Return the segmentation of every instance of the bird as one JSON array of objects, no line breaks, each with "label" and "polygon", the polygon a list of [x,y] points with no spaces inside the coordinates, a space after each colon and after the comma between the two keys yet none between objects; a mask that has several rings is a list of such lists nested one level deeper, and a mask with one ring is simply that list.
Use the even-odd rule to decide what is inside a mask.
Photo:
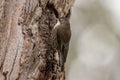
[{"label": "bird", "polygon": [[71,31],[70,24],[68,19],[64,17],[63,17],[58,19],[56,24],[53,29],[53,33],[54,37],[53,36],[54,40],[54,44],[53,44],[56,49],[57,49],[59,56],[59,63],[61,67],[62,72],[64,69],[64,65],[66,61],[67,56],[69,48],[69,45],[71,37]]}]

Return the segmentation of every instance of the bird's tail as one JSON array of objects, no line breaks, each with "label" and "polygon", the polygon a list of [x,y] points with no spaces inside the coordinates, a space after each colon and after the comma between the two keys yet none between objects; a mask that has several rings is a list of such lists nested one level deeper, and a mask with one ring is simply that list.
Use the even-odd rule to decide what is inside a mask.
[{"label": "bird's tail", "polygon": [[62,72],[64,69],[64,65],[66,61],[67,56],[69,47],[69,44],[65,44],[67,45],[62,46],[62,50],[60,51],[60,55],[59,59],[60,57],[60,63],[61,68]]}]

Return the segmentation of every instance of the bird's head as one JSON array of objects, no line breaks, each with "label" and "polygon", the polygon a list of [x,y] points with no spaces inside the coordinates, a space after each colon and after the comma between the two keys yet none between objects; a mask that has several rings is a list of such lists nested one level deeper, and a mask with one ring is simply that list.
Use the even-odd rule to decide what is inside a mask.
[{"label": "bird's head", "polygon": [[59,18],[59,21],[61,25],[66,24],[64,25],[69,25],[69,19],[65,18],[66,17],[63,17]]}]

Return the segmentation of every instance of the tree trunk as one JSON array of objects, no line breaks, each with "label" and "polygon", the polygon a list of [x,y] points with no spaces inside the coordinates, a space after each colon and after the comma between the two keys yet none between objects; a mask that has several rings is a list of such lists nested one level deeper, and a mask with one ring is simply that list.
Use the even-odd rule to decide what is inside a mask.
[{"label": "tree trunk", "polygon": [[53,49],[51,45],[51,41],[50,37],[52,29],[56,23],[57,18],[61,17],[65,17],[68,14],[71,7],[74,1],[72,0],[0,0],[0,80],[64,80],[65,76],[65,72],[61,70],[60,66],[58,64],[59,60],[57,56],[56,50]]}]

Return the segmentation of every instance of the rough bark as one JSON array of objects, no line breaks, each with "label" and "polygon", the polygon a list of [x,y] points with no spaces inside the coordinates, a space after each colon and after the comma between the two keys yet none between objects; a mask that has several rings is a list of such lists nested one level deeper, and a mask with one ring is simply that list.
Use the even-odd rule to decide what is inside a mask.
[{"label": "rough bark", "polygon": [[73,3],[73,0],[0,0],[0,80],[64,80],[65,76],[65,72],[61,71],[60,67],[58,64],[59,60],[57,56],[59,56],[58,55],[52,46],[50,37],[53,26],[56,24],[56,19],[60,17],[65,17],[68,13]]}]

